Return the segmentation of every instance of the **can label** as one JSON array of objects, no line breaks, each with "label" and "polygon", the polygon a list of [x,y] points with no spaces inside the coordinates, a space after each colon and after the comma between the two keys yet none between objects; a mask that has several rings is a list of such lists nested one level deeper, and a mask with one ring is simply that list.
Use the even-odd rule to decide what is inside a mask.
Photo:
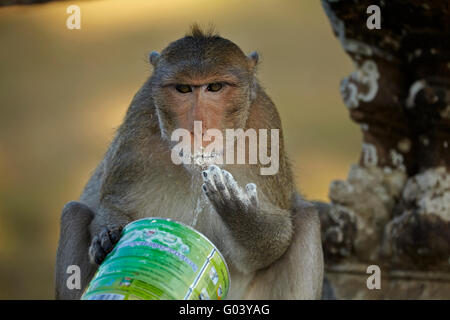
[{"label": "can label", "polygon": [[225,299],[229,289],[229,272],[225,261],[215,246],[203,235],[192,228],[169,219],[155,218],[146,218],[132,222],[124,228],[121,238],[111,252],[100,266],[81,299],[86,300],[180,300]]}]

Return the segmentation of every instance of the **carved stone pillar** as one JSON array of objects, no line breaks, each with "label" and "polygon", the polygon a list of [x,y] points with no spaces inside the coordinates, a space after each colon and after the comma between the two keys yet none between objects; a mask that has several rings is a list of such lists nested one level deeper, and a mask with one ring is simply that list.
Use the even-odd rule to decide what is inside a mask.
[{"label": "carved stone pillar", "polygon": [[[359,0],[352,1],[322,0],[323,7],[343,48],[354,62],[355,71],[342,81],[340,87],[342,97],[353,121],[360,125],[363,135],[362,149],[359,163],[352,166],[346,181],[332,181],[329,191],[330,205],[321,204],[322,238],[327,268],[327,275],[338,298],[450,298],[450,7],[447,1],[391,0],[387,1]],[[366,286],[366,267],[372,264],[380,266],[385,289],[369,290]],[[378,5],[381,15],[381,29],[368,29],[365,24],[369,16],[366,11],[370,5]],[[415,292],[409,297],[404,291]]]}]

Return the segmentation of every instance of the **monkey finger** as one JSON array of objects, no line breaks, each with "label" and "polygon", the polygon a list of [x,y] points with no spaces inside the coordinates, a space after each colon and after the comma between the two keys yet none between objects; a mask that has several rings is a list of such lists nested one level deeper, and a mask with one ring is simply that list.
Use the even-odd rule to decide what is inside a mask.
[{"label": "monkey finger", "polygon": [[[221,186],[219,182],[219,188],[217,187],[216,180],[219,180],[214,177],[216,173],[217,170],[221,170],[217,168],[219,167],[214,166],[210,166],[207,170],[203,171],[202,174],[203,180],[205,184],[210,197],[213,196],[218,199],[222,199],[223,197],[223,183]],[[213,168],[216,167],[217,169]]]},{"label": "monkey finger", "polygon": [[250,183],[246,185],[246,191],[249,199],[252,205],[256,206],[258,205],[258,201],[257,190],[256,184],[252,183]]},{"label": "monkey finger", "polygon": [[94,264],[100,265],[103,261],[106,255],[101,245],[100,240],[98,236],[95,236],[93,240],[89,249],[89,255],[91,262],[96,263]]},{"label": "monkey finger", "polygon": [[214,200],[218,199],[218,193],[213,190],[211,192],[211,188],[207,186],[207,184],[206,182],[202,184],[202,188],[205,194],[209,199],[213,201]]},{"label": "monkey finger", "polygon": [[221,195],[224,200],[225,201],[230,199],[230,194],[227,187],[222,171],[218,166],[212,165],[214,166],[210,166],[209,170],[211,178],[214,180],[214,183],[218,191]]},{"label": "monkey finger", "polygon": [[212,193],[208,188],[205,182],[203,185],[202,183],[202,188],[206,196],[214,207],[218,213],[220,213],[224,211],[223,209],[225,208],[225,204],[219,193],[214,191]]},{"label": "monkey finger", "polygon": [[225,170],[223,170],[222,169],[225,182],[226,185],[230,195],[230,200],[236,203],[237,202],[241,202],[244,200],[243,193],[242,189],[241,189],[232,175],[232,174]]},{"label": "monkey finger", "polygon": [[110,228],[109,235],[111,240],[114,246],[117,242],[118,242],[121,236],[123,227],[121,226],[117,226],[119,227],[115,227],[111,229]]},{"label": "monkey finger", "polygon": [[214,180],[210,179],[210,176],[208,171],[206,170],[202,172],[203,182],[204,180],[204,184],[206,187],[206,191],[207,189],[208,193],[213,194],[218,193],[218,192],[215,185]]},{"label": "monkey finger", "polygon": [[112,240],[110,237],[110,233],[109,229],[105,227],[101,232],[99,236],[101,246],[104,252],[107,254],[113,249],[115,242],[114,244]]},{"label": "monkey finger", "polygon": [[232,175],[232,174],[225,170],[223,170],[223,173],[226,185],[230,195],[229,201],[228,202],[228,206],[234,210],[236,212],[241,212],[245,211],[245,207],[246,207],[243,201],[244,197],[242,189],[239,186]]}]

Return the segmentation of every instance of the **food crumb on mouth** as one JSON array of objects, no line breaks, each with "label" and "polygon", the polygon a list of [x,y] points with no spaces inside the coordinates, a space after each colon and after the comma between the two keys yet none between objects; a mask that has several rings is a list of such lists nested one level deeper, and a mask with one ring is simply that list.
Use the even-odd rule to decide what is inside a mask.
[{"label": "food crumb on mouth", "polygon": [[192,163],[198,166],[202,167],[206,167],[213,164],[217,164],[217,160],[219,160],[219,158],[220,154],[218,153],[212,152],[214,153],[206,154],[202,153],[198,153],[193,156],[192,157]]}]

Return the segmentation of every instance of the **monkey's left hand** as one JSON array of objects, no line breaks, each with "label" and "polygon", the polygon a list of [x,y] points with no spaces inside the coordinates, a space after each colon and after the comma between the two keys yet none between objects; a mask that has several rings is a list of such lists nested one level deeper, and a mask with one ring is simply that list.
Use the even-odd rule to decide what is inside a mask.
[{"label": "monkey's left hand", "polygon": [[257,213],[259,208],[256,185],[253,182],[246,185],[245,191],[241,189],[233,177],[232,174],[225,170],[221,170],[218,166],[212,165],[206,170],[202,172],[204,184],[202,186],[204,192],[218,213],[225,221],[229,222],[229,219],[238,218],[244,218]]}]

